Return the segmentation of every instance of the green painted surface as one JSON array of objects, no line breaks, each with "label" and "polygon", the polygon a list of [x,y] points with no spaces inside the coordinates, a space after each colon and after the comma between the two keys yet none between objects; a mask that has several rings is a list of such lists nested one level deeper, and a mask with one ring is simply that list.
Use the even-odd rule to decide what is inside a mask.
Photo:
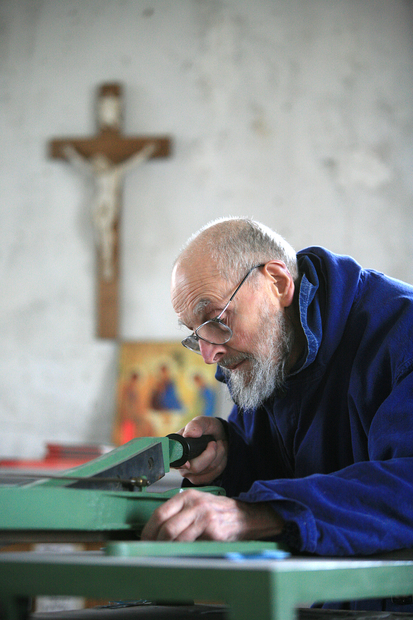
[{"label": "green painted surface", "polygon": [[[106,531],[129,530],[139,532],[157,507],[181,490],[175,489],[161,493],[153,493],[145,491],[138,493],[76,489],[43,485],[36,485],[25,487],[3,487],[0,491],[0,539],[1,531],[36,530],[97,531]],[[218,494],[224,491],[216,487],[203,487],[202,490]]]},{"label": "green painted surface", "polygon": [[55,555],[43,553],[2,553],[0,557],[0,600],[3,605],[6,620],[14,620],[18,617],[19,601],[23,597],[42,595],[73,595],[114,600],[131,600],[144,599],[152,601],[166,600],[178,602],[198,600],[228,604],[230,620],[294,620],[296,606],[320,600],[326,601],[409,595],[413,590],[413,561],[294,559],[275,561],[248,560],[240,563],[222,559],[203,558],[113,557],[95,553]]},{"label": "green painted surface", "polygon": [[183,455],[183,449],[182,445],[178,442],[170,439],[169,444],[169,453],[168,457],[169,459],[168,464],[177,461],[181,459]]},{"label": "green painted surface", "polygon": [[182,542],[125,542],[108,542],[105,547],[105,554],[113,556],[136,557],[186,557],[190,556],[194,557],[223,557],[229,553],[239,553],[248,556],[267,551],[283,551],[284,547],[276,543],[260,541],[244,541],[230,542],[208,541]]}]

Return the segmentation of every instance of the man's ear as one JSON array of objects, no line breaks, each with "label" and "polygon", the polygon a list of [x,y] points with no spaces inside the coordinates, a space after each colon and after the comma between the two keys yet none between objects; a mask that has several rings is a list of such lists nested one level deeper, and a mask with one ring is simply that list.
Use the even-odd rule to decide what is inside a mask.
[{"label": "man's ear", "polygon": [[264,272],[268,277],[272,279],[272,288],[273,294],[277,296],[279,302],[283,307],[287,307],[291,305],[293,301],[295,288],[294,281],[290,273],[285,264],[281,261],[272,260],[265,264]]}]

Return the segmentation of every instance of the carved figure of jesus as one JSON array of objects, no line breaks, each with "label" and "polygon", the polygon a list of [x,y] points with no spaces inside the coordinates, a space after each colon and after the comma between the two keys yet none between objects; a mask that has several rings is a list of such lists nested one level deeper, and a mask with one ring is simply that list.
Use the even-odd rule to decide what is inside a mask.
[{"label": "carved figure of jesus", "polygon": [[102,274],[105,280],[111,280],[114,275],[114,227],[120,212],[121,187],[123,179],[127,172],[143,163],[151,157],[156,147],[155,143],[150,143],[130,158],[118,164],[114,164],[105,154],[99,153],[89,158],[83,157],[72,145],[66,145],[63,150],[66,158],[72,165],[88,175],[93,176],[95,184],[95,194],[92,206],[92,216],[97,238],[97,244],[101,254],[102,266]]}]

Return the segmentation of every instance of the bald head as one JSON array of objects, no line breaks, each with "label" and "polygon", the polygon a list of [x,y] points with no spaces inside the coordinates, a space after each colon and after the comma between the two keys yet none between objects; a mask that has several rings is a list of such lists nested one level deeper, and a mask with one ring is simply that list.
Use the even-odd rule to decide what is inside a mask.
[{"label": "bald head", "polygon": [[230,281],[236,281],[255,264],[262,264],[272,260],[278,260],[284,262],[295,281],[298,274],[295,250],[279,235],[264,225],[248,218],[234,217],[215,220],[202,228],[190,238],[182,250],[175,264],[184,270],[205,262],[224,279]]}]

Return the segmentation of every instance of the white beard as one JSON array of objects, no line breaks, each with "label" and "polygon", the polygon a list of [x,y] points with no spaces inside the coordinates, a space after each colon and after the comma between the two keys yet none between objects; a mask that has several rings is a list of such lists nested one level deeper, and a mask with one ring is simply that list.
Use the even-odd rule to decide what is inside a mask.
[{"label": "white beard", "polygon": [[[274,311],[266,307],[261,314],[261,331],[256,354],[241,353],[219,363],[227,380],[231,395],[236,405],[245,411],[257,408],[276,390],[282,388],[285,382],[286,370],[286,364],[291,354],[293,342],[293,328],[280,310],[274,317]],[[224,365],[231,365],[248,359],[249,369],[230,370]]]}]

